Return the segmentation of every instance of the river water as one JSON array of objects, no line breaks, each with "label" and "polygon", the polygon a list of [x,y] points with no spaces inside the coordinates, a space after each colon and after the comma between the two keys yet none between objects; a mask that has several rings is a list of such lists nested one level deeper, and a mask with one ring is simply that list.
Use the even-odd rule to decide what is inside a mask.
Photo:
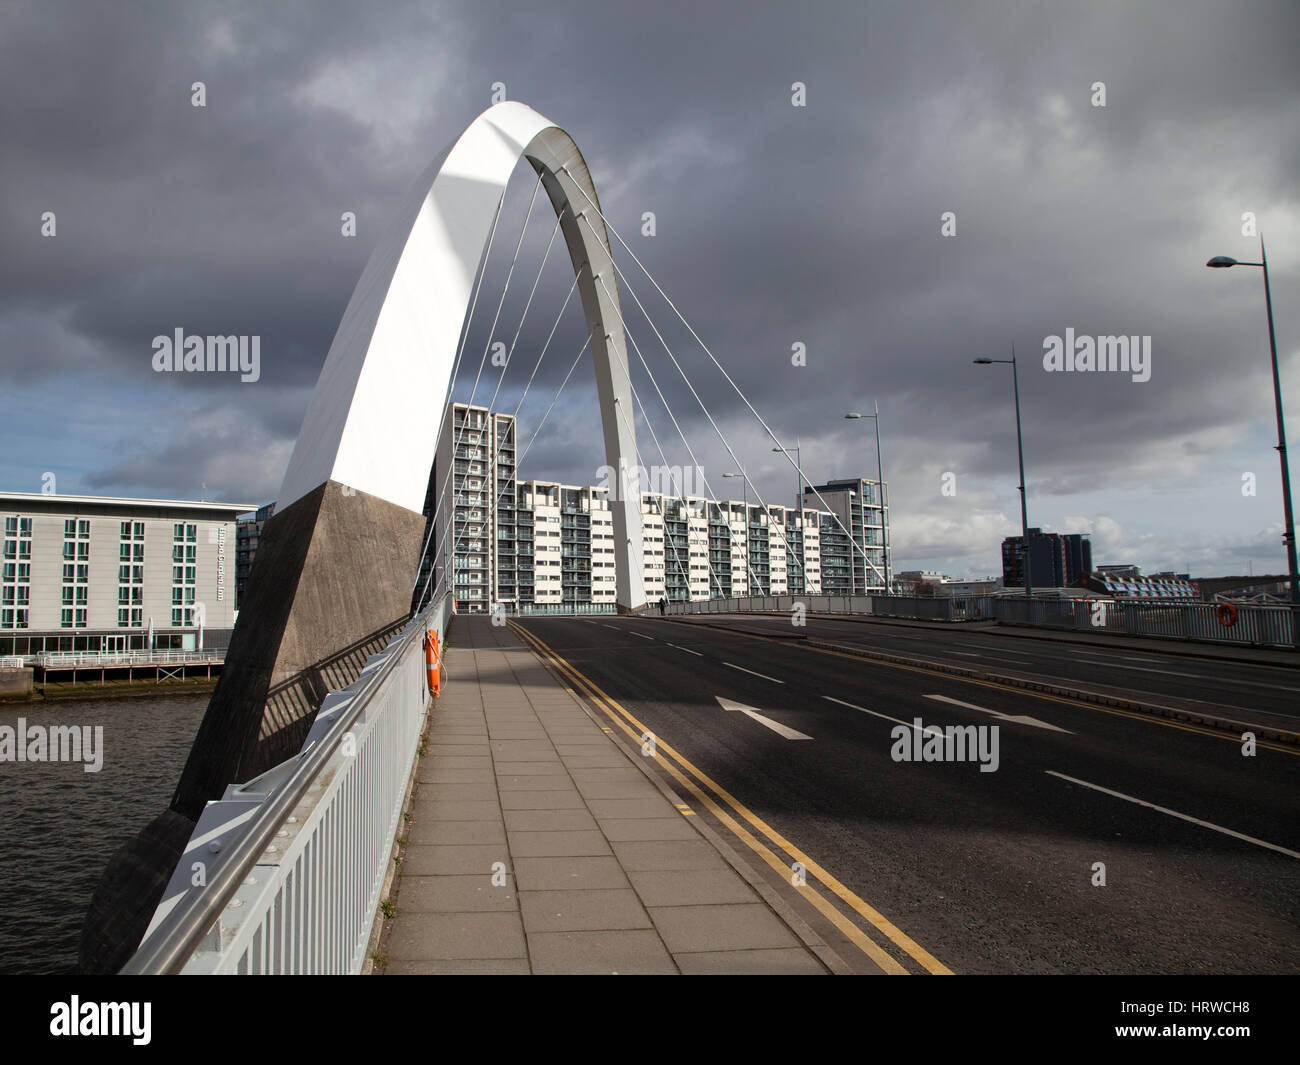
[{"label": "river water", "polygon": [[1,705],[0,727],[16,728],[21,717],[30,733],[32,726],[102,726],[102,768],[86,773],[87,761],[65,762],[0,760],[0,974],[55,974],[75,971],[82,922],[101,873],[113,852],[167,807],[207,705],[210,693]]}]

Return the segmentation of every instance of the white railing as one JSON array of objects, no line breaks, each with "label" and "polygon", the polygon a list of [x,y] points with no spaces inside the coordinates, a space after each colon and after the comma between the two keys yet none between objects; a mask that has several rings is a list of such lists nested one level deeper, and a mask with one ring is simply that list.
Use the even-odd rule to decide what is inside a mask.
[{"label": "white railing", "polygon": [[355,683],[326,697],[299,754],[248,783],[228,787],[223,798],[206,806],[137,952],[123,973],[359,973],[363,966],[429,702],[422,636],[431,627],[443,638],[449,611],[445,598],[415,618],[380,653],[370,657]]},{"label": "white railing", "polygon": [[23,668],[25,659],[21,656],[5,656],[0,658],[0,669]]},{"label": "white railing", "polygon": [[68,652],[43,652],[29,657],[30,663],[47,668],[100,667],[221,662],[225,659],[225,650],[151,651],[133,651],[90,652],[86,651]]}]

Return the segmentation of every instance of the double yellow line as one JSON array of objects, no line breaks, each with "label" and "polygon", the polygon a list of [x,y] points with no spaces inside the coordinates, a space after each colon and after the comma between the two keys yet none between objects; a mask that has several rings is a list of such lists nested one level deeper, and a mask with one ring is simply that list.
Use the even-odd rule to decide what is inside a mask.
[{"label": "double yellow line", "polygon": [[[808,881],[813,877],[835,896],[930,974],[952,975],[952,971],[726,791],[656,735],[654,756],[665,770],[752,851],[787,881],[843,934],[887,973],[907,976],[909,971],[876,943]],[[638,746],[650,731],[617,701],[540,639],[509,618],[508,624],[533,651],[605,713]],[[802,867],[803,876],[792,876],[794,865],[787,863],[740,821],[748,824]],[[719,803],[731,808],[736,817]]]}]

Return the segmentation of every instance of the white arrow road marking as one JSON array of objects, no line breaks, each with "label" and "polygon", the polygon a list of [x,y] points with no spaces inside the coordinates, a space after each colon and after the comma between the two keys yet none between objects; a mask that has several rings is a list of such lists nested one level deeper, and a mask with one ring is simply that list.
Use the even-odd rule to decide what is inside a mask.
[{"label": "white arrow road marking", "polygon": [[779,684],[784,684],[784,681],[750,670],[728,662],[721,663],[729,667],[761,678]]},{"label": "white arrow road marking", "polygon": [[724,711],[739,711],[790,740],[811,740],[814,738],[762,715],[749,706],[718,696],[717,700]]},{"label": "white arrow road marking", "polygon": [[[915,722],[904,721],[828,695],[822,697],[833,702],[904,726],[914,730],[918,729]],[[925,733],[936,735],[942,738],[947,738],[943,729],[937,726],[926,726],[918,730]]]},{"label": "white arrow road marking", "polygon": [[927,694],[926,698],[986,713],[1002,720],[1033,726],[1069,734],[1074,734],[1067,730],[1031,717],[1022,715],[1010,715],[994,710],[938,694]]},{"label": "white arrow road marking", "polygon": [[1119,792],[1053,771],[1047,770],[1047,774],[1076,784],[1183,820],[1262,847],[1276,851],[1294,858],[1300,859],[1300,853],[1196,818]]}]

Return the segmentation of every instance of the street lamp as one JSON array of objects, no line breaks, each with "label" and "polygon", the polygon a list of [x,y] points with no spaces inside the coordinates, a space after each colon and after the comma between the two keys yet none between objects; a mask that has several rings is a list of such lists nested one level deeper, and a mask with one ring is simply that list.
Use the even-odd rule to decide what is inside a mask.
[{"label": "street lamp", "polygon": [[891,594],[891,589],[886,510],[885,486],[881,454],[878,405],[873,401],[874,413],[867,415],[855,412],[847,413],[844,418],[850,420],[869,418],[874,419],[877,450],[882,532],[882,556],[884,572],[885,594]]},{"label": "street lamp", "polygon": [[1226,268],[1237,265],[1258,266],[1263,269],[1273,377],[1278,443],[1275,449],[1279,452],[1284,506],[1284,543],[1287,548],[1291,602],[1292,642],[1294,647],[1300,648],[1300,582],[1297,578],[1297,558],[1282,400],[1271,299],[1271,294],[1264,241],[1260,234],[1261,258],[1260,262],[1242,262],[1227,256],[1216,256],[1205,264],[1212,268]]},{"label": "street lamp", "polygon": [[723,478],[741,478],[744,483],[744,521],[746,572],[748,581],[757,584],[750,563],[750,525],[748,509],[747,492],[748,482],[746,474],[742,471],[724,473]]},{"label": "street lamp", "polygon": [[1001,364],[1012,364],[1015,401],[1020,480],[1019,489],[1021,497],[1022,523],[1022,537],[1025,564],[1024,569],[1025,590],[1026,598],[1032,600],[1031,551],[1028,531],[1026,494],[1023,457],[1023,448],[1018,387],[1018,377],[1013,344],[1011,360],[999,360],[987,358],[978,358],[972,361],[978,365]]}]

